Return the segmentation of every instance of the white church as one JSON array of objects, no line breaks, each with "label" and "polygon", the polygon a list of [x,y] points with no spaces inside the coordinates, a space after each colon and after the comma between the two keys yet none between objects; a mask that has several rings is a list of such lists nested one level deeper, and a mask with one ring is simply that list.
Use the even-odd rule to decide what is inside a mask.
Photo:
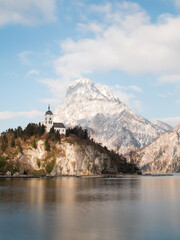
[{"label": "white church", "polygon": [[50,105],[48,105],[48,110],[45,114],[45,117],[44,124],[46,128],[46,129],[48,133],[53,126],[55,131],[59,131],[60,134],[64,134],[65,136],[66,132],[66,129],[63,123],[58,122],[54,122],[53,120],[54,116],[51,110],[50,109]]}]

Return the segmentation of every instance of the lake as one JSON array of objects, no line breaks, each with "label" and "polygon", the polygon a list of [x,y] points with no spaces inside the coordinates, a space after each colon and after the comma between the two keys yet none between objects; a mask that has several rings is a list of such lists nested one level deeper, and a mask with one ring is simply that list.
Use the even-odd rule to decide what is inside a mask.
[{"label": "lake", "polygon": [[180,176],[168,177],[145,177],[113,179],[95,178],[78,178],[72,177],[32,179],[0,179],[0,240],[102,240],[170,240],[180,239]]}]

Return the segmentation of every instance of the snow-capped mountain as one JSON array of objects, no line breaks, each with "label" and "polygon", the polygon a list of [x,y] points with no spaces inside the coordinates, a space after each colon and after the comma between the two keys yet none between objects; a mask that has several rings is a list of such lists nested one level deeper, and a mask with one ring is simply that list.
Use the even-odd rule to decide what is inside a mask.
[{"label": "snow-capped mountain", "polygon": [[105,146],[106,146],[110,149],[114,149],[120,153],[124,153],[131,149],[143,147],[151,142],[165,130],[152,124],[151,122],[131,111],[126,105],[121,102],[119,98],[115,97],[108,88],[108,87],[97,84],[95,85],[90,79],[82,78],[72,83],[69,87],[64,102],[60,106],[56,108],[54,115],[56,121],[62,121],[68,126],[72,127],[78,125],[89,130],[91,138]]}]

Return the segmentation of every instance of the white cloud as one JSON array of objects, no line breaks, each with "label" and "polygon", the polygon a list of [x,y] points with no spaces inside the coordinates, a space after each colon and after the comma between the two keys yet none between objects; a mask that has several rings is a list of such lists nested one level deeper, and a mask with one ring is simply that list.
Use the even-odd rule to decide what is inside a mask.
[{"label": "white cloud", "polygon": [[129,88],[137,92],[142,92],[142,89],[140,87],[133,85],[131,86],[129,86]]},{"label": "white cloud", "polygon": [[60,100],[56,98],[45,98],[43,99],[39,99],[39,103],[40,102],[47,104],[56,105],[60,103]]},{"label": "white cloud", "polygon": [[119,98],[121,102],[129,106],[130,106],[130,104],[131,100],[135,97],[133,96],[135,95],[126,93],[119,89],[112,87],[111,88],[111,89],[114,95]]},{"label": "white cloud", "polygon": [[43,113],[35,110],[28,112],[7,112],[9,111],[0,112],[0,120],[4,120],[13,119],[19,117],[32,118],[39,117],[43,115]]},{"label": "white cloud", "polygon": [[[144,108],[142,103],[138,100],[136,98],[134,94],[131,94],[124,91],[127,89],[125,86],[124,90],[123,88],[120,87],[122,86],[116,85],[114,88],[112,85],[111,90],[113,93],[113,94],[119,98],[121,102],[125,104],[132,109],[139,112],[143,112]],[[122,92],[122,88],[123,90]]]},{"label": "white cloud", "polygon": [[38,71],[35,69],[31,69],[28,73],[27,71],[26,77],[33,75],[39,75],[39,71]]},{"label": "white cloud", "polygon": [[167,75],[162,76],[159,78],[159,82],[164,83],[180,83],[180,74],[169,74]]},{"label": "white cloud", "polygon": [[56,7],[55,0],[0,0],[0,25],[11,24],[34,25],[53,21],[56,19],[55,12]]},{"label": "white cloud", "polygon": [[134,85],[128,86],[124,86],[116,84],[118,85],[114,86],[118,89],[122,89],[127,90],[129,89],[134,91],[137,92],[142,92],[142,89],[139,87]]},{"label": "white cloud", "polygon": [[177,7],[180,7],[180,0],[173,0],[173,1]]},{"label": "white cloud", "polygon": [[99,71],[107,71],[115,69],[123,71],[132,74],[140,74],[149,73],[163,75],[180,74],[180,70],[179,66],[180,58],[179,52],[180,48],[180,32],[176,30],[180,28],[180,17],[175,17],[168,15],[162,15],[156,23],[151,23],[148,14],[136,4],[124,2],[124,3],[116,5],[116,9],[112,4],[105,5],[104,7],[99,5],[93,7],[100,15],[103,11],[101,20],[94,26],[92,21],[85,26],[92,31],[94,27],[95,36],[95,37],[82,39],[75,41],[71,39],[64,41],[61,45],[63,53],[55,62],[56,73],[65,78],[78,78],[98,70]]},{"label": "white cloud", "polygon": [[55,79],[46,78],[42,79],[39,79],[37,80],[47,86],[50,90],[54,97],[53,99],[59,102],[63,100],[67,91],[68,86],[70,83],[71,82],[67,79],[63,79],[65,80],[63,82],[62,79]]},{"label": "white cloud", "polygon": [[33,54],[33,52],[31,51],[24,51],[20,53],[19,52],[18,56],[20,60],[22,63],[22,64],[26,65],[30,65],[31,63],[28,57],[29,56]]},{"label": "white cloud", "polygon": [[176,127],[179,123],[180,125],[180,117],[171,117],[167,118],[161,118],[157,119],[168,124],[173,127]]},{"label": "white cloud", "polygon": [[132,105],[133,109],[134,109],[139,112],[143,112],[144,111],[144,107],[141,101],[137,100],[134,100],[132,103]]}]

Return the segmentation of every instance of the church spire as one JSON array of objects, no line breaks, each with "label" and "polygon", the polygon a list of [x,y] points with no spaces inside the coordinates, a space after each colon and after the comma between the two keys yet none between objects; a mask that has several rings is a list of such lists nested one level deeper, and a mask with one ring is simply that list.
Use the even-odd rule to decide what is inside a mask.
[{"label": "church spire", "polygon": [[50,104],[48,104],[48,110],[50,110]]}]

